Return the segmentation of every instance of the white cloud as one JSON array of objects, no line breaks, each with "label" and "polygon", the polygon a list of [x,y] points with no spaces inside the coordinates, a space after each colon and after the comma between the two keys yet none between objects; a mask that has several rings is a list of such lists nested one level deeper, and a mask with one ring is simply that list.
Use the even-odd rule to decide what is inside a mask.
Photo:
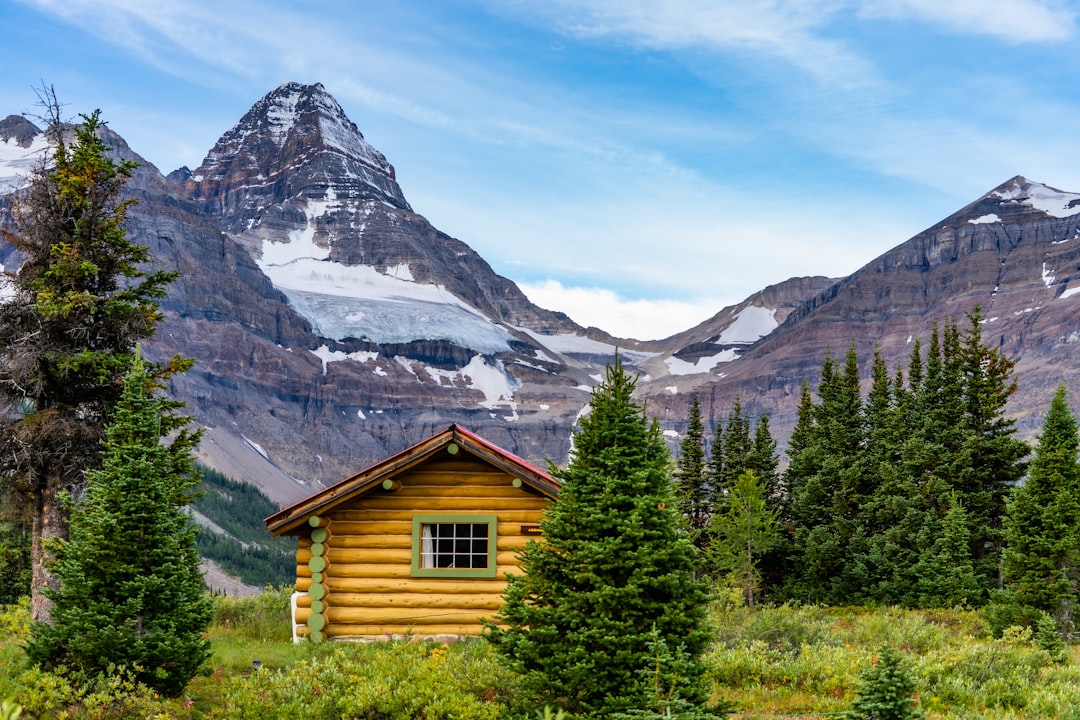
[{"label": "white cloud", "polygon": [[520,285],[523,292],[536,304],[546,308],[564,312],[581,325],[598,327],[618,337],[646,340],[665,338],[705,321],[722,308],[713,298],[690,301],[666,299],[640,299],[628,300],[605,288],[565,287],[557,279],[537,283]]},{"label": "white cloud", "polygon": [[845,48],[843,44],[816,32],[847,4],[841,0],[772,0],[768,2],[747,2],[743,0],[670,0],[660,3],[649,0],[550,0],[543,4],[519,2],[514,6],[522,15],[543,18],[565,33],[582,38],[608,36],[625,39],[648,48],[664,50],[720,50],[776,57],[804,70],[821,80],[843,84],[862,84],[873,71],[867,62]]},{"label": "white cloud", "polygon": [[1072,38],[1075,33],[1076,11],[1055,0],[950,0],[870,0],[859,4],[860,14],[865,17],[899,20],[915,20],[941,26],[950,32],[963,35],[989,35],[1010,43],[1033,42],[1060,42]]}]

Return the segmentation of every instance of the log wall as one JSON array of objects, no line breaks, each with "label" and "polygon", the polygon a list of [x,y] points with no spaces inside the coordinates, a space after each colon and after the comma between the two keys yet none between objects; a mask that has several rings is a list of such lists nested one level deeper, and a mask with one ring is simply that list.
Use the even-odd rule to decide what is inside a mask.
[{"label": "log wall", "polygon": [[[515,487],[515,477],[467,453],[444,454],[371,489],[356,499],[313,520],[319,527],[307,527],[298,544],[296,589],[300,592],[294,619],[300,627],[297,633],[315,639],[368,639],[409,634],[418,637],[477,635],[482,631],[481,617],[490,618],[500,606],[507,573],[520,572],[515,551],[530,539],[536,539],[535,530],[550,499],[528,486]],[[413,515],[434,513],[496,515],[496,578],[411,577]]]}]

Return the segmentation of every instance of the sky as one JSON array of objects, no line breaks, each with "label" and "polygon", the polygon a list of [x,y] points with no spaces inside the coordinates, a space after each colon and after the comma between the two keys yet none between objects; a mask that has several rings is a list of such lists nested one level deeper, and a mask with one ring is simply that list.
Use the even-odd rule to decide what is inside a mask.
[{"label": "sky", "polygon": [[1018,174],[1066,191],[1080,191],[1080,0],[279,0],[0,0],[0,116],[35,112],[36,88],[51,86],[73,115],[99,108],[107,123],[162,172],[199,165],[209,148],[258,99],[284,81],[322,82],[371,143],[390,159],[409,204],[441,230],[471,245],[498,273],[516,281],[534,302],[623,337],[654,340],[687,329],[771,284],[802,275],[846,276]]}]

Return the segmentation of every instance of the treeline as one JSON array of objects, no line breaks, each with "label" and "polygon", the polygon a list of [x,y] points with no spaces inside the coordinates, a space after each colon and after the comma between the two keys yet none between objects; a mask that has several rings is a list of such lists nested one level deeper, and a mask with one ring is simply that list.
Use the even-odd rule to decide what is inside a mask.
[{"label": "treeline", "polygon": [[1009,397],[1016,389],[1015,362],[981,341],[982,316],[976,307],[963,330],[952,320],[934,328],[927,344],[915,339],[906,368],[890,369],[876,349],[869,365],[870,385],[865,398],[861,391],[860,361],[853,345],[842,362],[826,354],[815,393],[804,383],[797,422],[789,442],[787,470],[777,475],[775,449],[764,417],[752,434],[739,406],[716,430],[709,457],[696,399],[691,403],[688,429],[681,444],[675,479],[687,524],[703,551],[703,571],[730,580],[752,599],[756,589],[772,600],[835,605],[881,604],[915,608],[989,605],[999,624],[1036,624],[1044,612],[1055,618],[1059,632],[1072,634],[1071,609],[1080,598],[1080,472],[1077,468],[1077,430],[1061,390],[1048,417],[1030,473],[1024,483],[1030,446],[1014,436],[1014,422],[1003,414]]},{"label": "treeline", "polygon": [[234,480],[211,468],[199,467],[202,475],[201,494],[193,503],[193,508],[226,532],[228,537],[208,528],[203,528],[197,537],[196,543],[201,556],[216,563],[225,571],[250,585],[277,587],[290,584],[295,580],[295,541],[291,538],[274,538],[266,531],[263,519],[280,509],[254,485]]}]

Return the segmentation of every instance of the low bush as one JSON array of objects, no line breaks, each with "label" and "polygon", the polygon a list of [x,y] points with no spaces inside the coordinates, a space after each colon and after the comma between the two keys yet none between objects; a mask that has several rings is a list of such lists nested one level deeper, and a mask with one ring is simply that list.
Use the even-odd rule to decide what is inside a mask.
[{"label": "low bush", "polygon": [[298,716],[313,720],[348,718],[411,718],[469,720],[491,720],[503,715],[503,703],[511,698],[516,680],[483,640],[450,645],[403,641],[369,644],[327,644],[319,653],[282,670],[261,669],[246,676],[224,677],[221,682],[221,702],[207,717],[234,720],[292,720]]},{"label": "low bush", "polygon": [[214,611],[211,629],[229,633],[233,636],[263,641],[290,641],[292,636],[291,597],[293,590],[290,586],[284,586],[277,589],[268,588],[258,595],[251,597],[238,597],[218,596],[214,597]]}]

